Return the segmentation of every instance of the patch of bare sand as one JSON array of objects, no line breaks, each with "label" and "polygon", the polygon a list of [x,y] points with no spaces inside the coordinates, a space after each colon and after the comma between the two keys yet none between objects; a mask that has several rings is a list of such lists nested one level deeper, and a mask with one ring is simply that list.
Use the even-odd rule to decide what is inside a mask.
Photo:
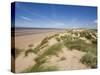
[{"label": "patch of bare sand", "polygon": [[88,67],[80,62],[81,57],[86,53],[84,52],[83,52],[76,50],[69,50],[65,48],[63,48],[61,53],[60,51],[58,54],[58,56],[52,56],[48,59],[47,63],[44,64],[44,66],[57,66],[59,70],[72,70],[83,69],[87,69]]},{"label": "patch of bare sand", "polygon": [[24,51],[23,53],[19,55],[15,61],[15,72],[18,73],[19,73],[32,66],[36,63],[34,60],[34,58],[38,57],[34,54],[33,53],[29,53],[29,55],[25,57]]}]

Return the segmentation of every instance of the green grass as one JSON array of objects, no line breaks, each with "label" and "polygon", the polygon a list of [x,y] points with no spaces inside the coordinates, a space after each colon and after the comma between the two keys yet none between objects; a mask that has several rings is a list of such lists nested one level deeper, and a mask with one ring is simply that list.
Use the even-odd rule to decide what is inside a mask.
[{"label": "green grass", "polygon": [[26,69],[28,70],[23,72],[29,72],[27,73],[34,72],[40,72],[53,71],[57,71],[59,69],[55,66],[49,66],[43,67],[45,66],[38,66],[36,63],[36,65],[31,68],[32,69]]},{"label": "green grass", "polygon": [[42,72],[43,70],[43,72],[46,71],[57,71],[59,69],[55,66],[48,66],[50,67],[43,68]]},{"label": "green grass", "polygon": [[81,40],[76,40],[74,41],[70,40],[66,40],[68,41],[64,41],[64,45],[68,48],[72,50],[73,49],[75,49],[85,51],[85,49],[84,48],[88,46],[85,42]]},{"label": "green grass", "polygon": [[93,68],[97,68],[97,58],[93,53],[89,52],[87,52],[81,59],[80,61],[84,64],[85,64],[89,67]]},{"label": "green grass", "polygon": [[62,40],[58,37],[55,37],[55,39],[59,42]]},{"label": "green grass", "polygon": [[68,35],[65,35],[60,37],[63,41],[72,40],[72,37]]},{"label": "green grass", "polygon": [[36,59],[36,61],[40,61],[41,59],[47,57],[45,56],[53,55],[57,55],[58,52],[62,50],[62,44],[60,43],[56,43],[58,44],[55,44],[50,47],[41,55]]},{"label": "green grass", "polygon": [[45,38],[41,41],[40,46],[44,45],[44,44],[48,43],[48,37]]},{"label": "green grass", "polygon": [[33,67],[26,71],[31,72],[37,72],[42,71],[43,68],[41,68],[41,65],[46,62],[46,59],[41,59],[37,61],[36,62],[36,63]]},{"label": "green grass", "polygon": [[97,44],[97,39],[91,39],[92,44]]},{"label": "green grass", "polygon": [[[87,53],[79,60],[84,64],[88,66],[88,67],[95,68],[97,67],[97,39],[95,39],[90,35],[90,31],[82,31],[84,32],[80,32],[80,37],[84,37],[91,41],[91,44],[87,44],[85,41],[78,39],[72,40],[73,37],[69,36],[70,37],[66,36],[61,37],[65,46],[68,48],[70,49],[68,50],[78,49],[76,50],[82,51]],[[97,36],[93,33],[95,32],[91,32],[92,35]]]},{"label": "green grass", "polygon": [[60,50],[61,52],[62,46],[62,44],[60,43],[56,43],[58,44],[55,44],[48,48],[44,54],[45,55],[54,55],[58,53]]},{"label": "green grass", "polygon": [[40,49],[46,48],[48,45],[49,44],[46,44],[42,46],[41,45]]},{"label": "green grass", "polygon": [[46,58],[43,58],[39,59],[39,57],[37,61],[36,59],[36,64],[30,68],[29,68],[23,72],[38,72],[51,71],[57,71],[57,67],[55,66],[48,66],[50,67],[46,66],[45,67],[41,65],[44,64],[46,62]]},{"label": "green grass", "polygon": [[34,49],[34,53],[37,53],[38,52],[45,47],[49,46],[48,45],[48,37],[47,37],[43,39],[39,45],[37,45]]},{"label": "green grass", "polygon": [[[32,68],[25,71],[26,72],[36,72],[49,71],[56,71],[58,69],[54,66],[46,67],[45,68],[40,66],[45,63],[47,59],[46,60],[46,56],[55,55],[60,51],[61,51],[62,46],[61,43],[56,43],[58,44],[55,44],[50,47],[41,55],[39,57],[35,59],[36,63]],[[33,50],[29,50],[32,51],[33,53]]]}]

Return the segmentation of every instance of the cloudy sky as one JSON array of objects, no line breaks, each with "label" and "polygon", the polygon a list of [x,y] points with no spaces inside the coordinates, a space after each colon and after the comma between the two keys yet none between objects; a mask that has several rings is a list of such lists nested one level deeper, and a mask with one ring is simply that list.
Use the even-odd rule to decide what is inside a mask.
[{"label": "cloudy sky", "polygon": [[16,2],[15,5],[16,3],[15,10],[16,10],[15,17],[15,26],[18,27],[31,27],[35,28],[33,27],[38,28],[96,28],[97,24],[97,8],[95,7],[80,6],[66,5],[61,5],[47,4],[31,3]]}]

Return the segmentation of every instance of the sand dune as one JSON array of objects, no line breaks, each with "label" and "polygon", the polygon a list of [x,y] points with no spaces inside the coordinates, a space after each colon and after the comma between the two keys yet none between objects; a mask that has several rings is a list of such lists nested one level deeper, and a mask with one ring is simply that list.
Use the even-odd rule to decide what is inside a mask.
[{"label": "sand dune", "polygon": [[[57,31],[52,31],[48,32],[48,31],[44,33],[44,32],[36,34],[31,34],[27,35],[27,32],[26,35],[21,35],[22,36],[18,35],[18,37],[16,34],[15,41],[15,46],[16,48],[23,49],[23,52],[16,58],[15,62],[16,66],[15,65],[16,69],[17,74],[18,73],[23,71],[35,65],[36,63],[37,65],[37,61],[35,59],[39,57],[41,57],[41,55],[43,55],[49,47],[51,47],[56,44],[59,43],[61,43],[63,46],[60,52],[59,51],[57,55],[46,56],[44,57],[48,57],[45,63],[44,62],[41,66],[45,67],[52,66],[57,66],[58,70],[71,70],[84,69],[88,69],[91,67],[88,67],[84,64],[80,62],[80,60],[86,53],[87,52],[83,52],[76,49],[71,50],[68,48],[64,46],[63,42],[66,37],[66,39],[70,38],[67,36],[70,36],[71,40],[74,40],[78,38],[79,39],[84,41],[85,43],[90,44],[91,44],[91,41],[87,39],[84,37],[80,37],[80,33],[78,33],[78,35],[75,34],[76,32],[76,30],[74,34],[70,33],[72,32],[65,32],[65,30],[61,31],[63,30],[58,31],[60,30],[55,30]],[[30,48],[29,45],[30,45],[34,46],[31,48],[33,49],[38,46],[45,37],[52,37],[50,36],[55,36],[50,39],[49,38],[47,43],[48,47],[41,49],[39,49],[41,50],[37,52],[39,53],[30,53],[26,56],[25,57],[25,52]],[[61,41],[59,42],[59,39],[57,41],[57,37],[58,39],[59,37]],[[94,39],[94,37],[97,38],[91,34],[93,37]],[[61,40],[62,36],[64,38]],[[83,31],[82,29],[81,33]],[[23,32],[24,34],[25,34],[25,32]],[[18,31],[17,33],[19,34]],[[54,35],[57,34],[59,35]],[[79,32],[81,31],[77,31]],[[83,38],[85,39],[82,39]]]}]

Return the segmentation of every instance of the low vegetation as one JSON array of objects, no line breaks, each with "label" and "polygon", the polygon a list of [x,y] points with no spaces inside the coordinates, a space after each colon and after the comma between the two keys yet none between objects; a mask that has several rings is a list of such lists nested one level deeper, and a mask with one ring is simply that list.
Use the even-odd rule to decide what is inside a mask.
[{"label": "low vegetation", "polygon": [[[82,57],[80,61],[84,64],[88,66],[88,67],[95,68],[97,67],[97,39],[95,39],[92,37],[93,36],[89,34],[91,33],[92,35],[92,32],[89,32],[85,31],[80,33],[80,37],[84,37],[88,40],[91,41],[91,44],[89,44],[84,41],[80,39],[71,40],[74,38],[70,37],[67,37],[69,38],[71,39],[65,39],[67,38],[66,36],[62,37],[64,44],[68,49],[69,47],[69,51],[70,50],[76,49],[77,50],[86,52],[86,54]],[[94,36],[94,33],[93,34]]]},{"label": "low vegetation", "polygon": [[27,73],[34,72],[40,72],[53,71],[57,71],[59,69],[55,66],[47,66],[45,67],[36,65],[30,69],[26,69],[28,70],[23,72],[29,72]]},{"label": "low vegetation", "polygon": [[[60,43],[56,43],[58,44],[55,44],[47,49],[44,53],[37,58],[35,59],[36,63],[32,68],[27,70],[27,72],[36,72],[49,71],[57,71],[57,70],[56,66],[52,66],[46,67],[40,66],[46,62],[46,57],[48,56],[55,55],[61,50],[62,46]],[[34,50],[29,50],[32,51]]]},{"label": "low vegetation", "polygon": [[85,64],[89,67],[93,68],[97,68],[97,56],[90,52],[87,53],[82,57],[80,61],[84,64]]},{"label": "low vegetation", "polygon": [[48,46],[48,37],[47,37],[43,39],[40,44],[35,47],[34,50],[35,53],[39,52],[40,50],[41,49],[47,46]]},{"label": "low vegetation", "polygon": [[55,37],[55,39],[59,42],[62,40],[58,37]]}]

